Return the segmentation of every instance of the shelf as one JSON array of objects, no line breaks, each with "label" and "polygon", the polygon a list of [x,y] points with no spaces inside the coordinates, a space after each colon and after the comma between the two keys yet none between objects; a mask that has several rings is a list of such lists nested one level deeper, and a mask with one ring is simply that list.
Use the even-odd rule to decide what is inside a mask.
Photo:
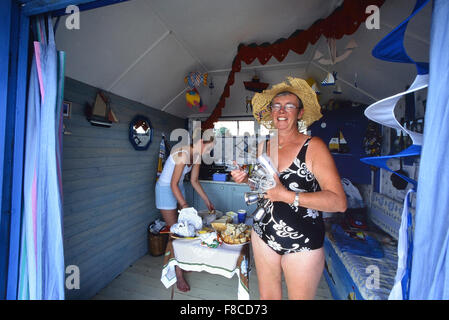
[{"label": "shelf", "polygon": [[353,154],[347,153],[339,153],[331,152],[332,155],[345,156],[351,156],[349,157],[358,156]]}]

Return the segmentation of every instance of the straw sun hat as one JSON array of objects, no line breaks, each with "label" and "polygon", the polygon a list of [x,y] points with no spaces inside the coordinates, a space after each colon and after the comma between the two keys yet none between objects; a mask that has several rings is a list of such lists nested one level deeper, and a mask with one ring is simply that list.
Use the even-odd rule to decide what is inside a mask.
[{"label": "straw sun hat", "polygon": [[322,117],[321,108],[318,102],[317,97],[315,92],[305,80],[299,78],[287,77],[288,80],[275,85],[270,89],[264,90],[263,92],[255,94],[252,100],[253,112],[254,117],[258,122],[263,124],[266,128],[270,129],[274,128],[273,126],[270,108],[270,104],[273,98],[279,93],[286,91],[294,93],[301,99],[304,109],[304,113],[301,119],[305,127],[309,127],[314,122],[318,120]]}]

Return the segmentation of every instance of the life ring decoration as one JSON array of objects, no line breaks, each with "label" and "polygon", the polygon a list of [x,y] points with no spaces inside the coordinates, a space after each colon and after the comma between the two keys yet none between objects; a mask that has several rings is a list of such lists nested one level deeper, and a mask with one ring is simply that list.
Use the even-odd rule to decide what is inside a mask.
[{"label": "life ring decoration", "polygon": [[130,123],[129,128],[129,138],[130,142],[134,148],[134,149],[139,151],[143,151],[148,149],[152,141],[153,135],[153,128],[149,119],[142,115],[136,115]]}]

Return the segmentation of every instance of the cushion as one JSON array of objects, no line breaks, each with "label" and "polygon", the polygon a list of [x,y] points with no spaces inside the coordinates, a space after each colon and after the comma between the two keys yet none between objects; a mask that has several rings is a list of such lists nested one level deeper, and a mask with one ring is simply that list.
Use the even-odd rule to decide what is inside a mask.
[{"label": "cushion", "polygon": [[[403,207],[403,203],[392,199],[382,194],[373,191],[371,201],[371,205],[368,209],[369,216],[371,221],[384,231],[390,235],[397,240],[400,226]],[[415,212],[414,208],[411,208],[412,216],[413,216]]]},{"label": "cushion", "polygon": [[[350,275],[359,292],[365,300],[384,300],[388,299],[389,294],[393,285],[397,267],[397,247],[390,245],[382,245],[384,255],[382,259],[371,258],[354,254],[347,251],[343,252],[336,242],[330,238],[326,238],[339,258]],[[374,268],[378,268],[379,280],[379,288],[372,288],[366,284],[370,283],[370,279],[373,275],[372,271]]]}]

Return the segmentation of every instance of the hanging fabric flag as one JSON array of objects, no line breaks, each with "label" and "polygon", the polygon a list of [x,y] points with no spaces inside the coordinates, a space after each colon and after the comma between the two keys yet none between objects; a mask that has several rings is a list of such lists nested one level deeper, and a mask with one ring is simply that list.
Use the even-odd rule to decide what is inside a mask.
[{"label": "hanging fabric flag", "polygon": [[24,182],[23,193],[23,206],[18,299],[30,299],[34,300],[49,299],[53,300],[64,299],[65,272],[62,231],[62,193],[61,170],[62,124],[62,105],[64,70],[64,53],[57,52],[54,40],[54,32],[50,15],[47,20],[48,26],[48,41],[46,34],[45,21],[43,17],[37,18],[36,27],[39,41],[34,41],[34,53],[30,75],[27,112],[27,122],[25,142]]},{"label": "hanging fabric flag", "polygon": [[166,157],[166,151],[165,138],[165,134],[162,134],[162,138],[160,143],[160,147],[158,160],[158,164],[156,180],[157,181],[162,172]]}]

